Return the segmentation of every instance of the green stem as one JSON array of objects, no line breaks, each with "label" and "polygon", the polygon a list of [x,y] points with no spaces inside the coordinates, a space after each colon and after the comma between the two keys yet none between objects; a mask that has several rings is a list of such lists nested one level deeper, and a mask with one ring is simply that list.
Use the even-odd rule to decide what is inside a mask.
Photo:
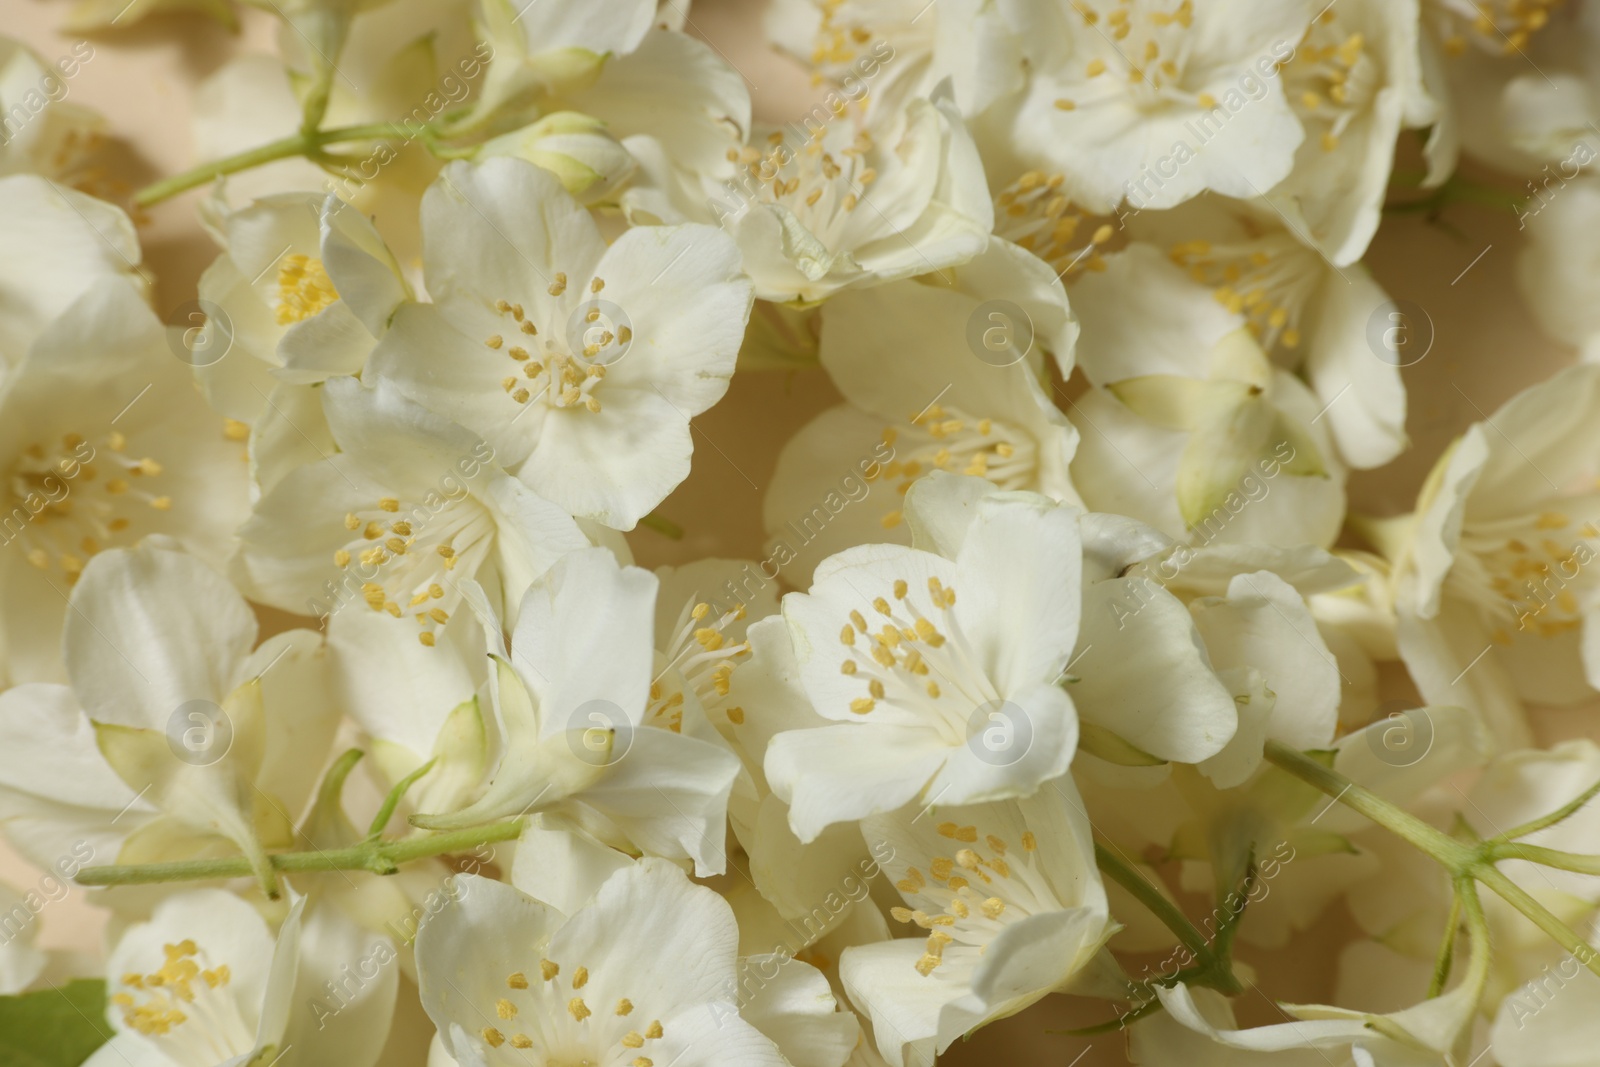
[{"label": "green stem", "polygon": [[335,69],[331,63],[325,61],[320,63],[311,88],[304,105],[301,132],[304,137],[313,138],[317,135],[330,103]]},{"label": "green stem", "polygon": [[[1536,925],[1596,975],[1600,975],[1600,954],[1570,927],[1493,865],[1500,860],[1514,858],[1587,873],[1600,873],[1600,857],[1586,857],[1514,842],[1490,841],[1466,846],[1353,782],[1279,742],[1268,741],[1264,754],[1270,762],[1378,823],[1435,859],[1449,871],[1469,920],[1473,920],[1476,897],[1473,882],[1482,883]],[[1470,899],[1462,890],[1472,890]]]},{"label": "green stem", "polygon": [[1443,940],[1437,955],[1428,993],[1430,999],[1441,994],[1447,984],[1453,961],[1455,943],[1461,919],[1462,903],[1462,887],[1459,881],[1455,885]]},{"label": "green stem", "polygon": [[1519,215],[1527,204],[1527,199],[1499,188],[1454,175],[1427,195],[1414,199],[1385,204],[1384,211],[1389,214],[1423,213],[1436,214],[1453,203],[1472,203],[1495,209],[1508,210]]},{"label": "green stem", "polygon": [[1061,1030],[1046,1030],[1045,1033],[1075,1036],[1091,1036],[1123,1030],[1133,1023],[1162,1009],[1162,1003],[1152,994],[1149,999],[1141,1002],[1124,1014],[1102,1023],[1080,1028]]},{"label": "green stem", "polygon": [[656,513],[652,512],[640,519],[639,524],[656,532],[672,540],[681,540],[685,534],[682,527],[668,519]]},{"label": "green stem", "polygon": [[373,842],[379,839],[400,801],[410,786],[432,769],[437,761],[436,757],[428,761],[399,781],[389,793],[370,825],[366,841]]},{"label": "green stem", "polygon": [[315,808],[320,811],[331,811],[339,808],[343,787],[348,776],[364,756],[364,751],[358,748],[352,748],[345,751],[328,769],[319,788]]},{"label": "green stem", "polygon": [[1519,859],[1558,869],[1600,876],[1600,857],[1575,854],[1559,850],[1516,842],[1496,842],[1490,855],[1497,861],[1503,859]]},{"label": "green stem", "polygon": [[[401,863],[470,849],[478,845],[515,839],[523,829],[522,820],[512,820],[445,833],[418,835],[395,841],[367,841],[347,848],[270,854],[265,857],[274,873],[340,870],[363,870],[378,874],[392,874]],[[247,856],[194,860],[136,865],[109,865],[84,868],[74,879],[83,886],[100,886],[223,879],[250,875],[256,872]]]},{"label": "green stem", "polygon": [[1507,876],[1486,862],[1472,871],[1473,876],[1532,922],[1593,973],[1600,976],[1600,954],[1575,931],[1542,905]]},{"label": "green stem", "polygon": [[1320,764],[1281,742],[1269,740],[1265,748],[1265,758],[1280,768],[1393,832],[1455,873],[1466,871],[1477,859],[1477,852],[1338,773]]},{"label": "green stem", "polygon": [[418,130],[401,123],[376,123],[311,132],[300,131],[293,135],[229,157],[203,164],[183,173],[154,183],[138,191],[133,198],[134,205],[147,207],[218,178],[282,159],[314,154],[327,144],[398,137],[408,139],[418,136]]},{"label": "green stem", "polygon": [[1132,895],[1168,927],[1184,946],[1201,962],[1207,965],[1215,964],[1215,959],[1210,945],[1205,937],[1178,908],[1132,867],[1097,842],[1094,847],[1097,864],[1101,870]]},{"label": "green stem", "polygon": [[1527,822],[1491,839],[1495,843],[1509,842],[1529,835],[1557,824],[1574,814],[1600,793],[1600,781],[1594,784],[1565,805],[1546,815]]}]

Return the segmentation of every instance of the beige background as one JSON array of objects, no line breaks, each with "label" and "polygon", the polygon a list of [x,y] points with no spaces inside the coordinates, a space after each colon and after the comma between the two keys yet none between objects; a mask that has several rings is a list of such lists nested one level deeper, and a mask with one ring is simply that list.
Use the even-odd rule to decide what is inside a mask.
[{"label": "beige background", "polygon": [[[1383,472],[1357,474],[1350,485],[1352,510],[1378,516],[1407,512],[1422,478],[1449,440],[1523,386],[1541,379],[1571,359],[1571,354],[1538,335],[1516,295],[1511,273],[1520,241],[1515,218],[1461,205],[1447,215],[1460,237],[1413,217],[1389,219],[1366,261],[1393,297],[1418,302],[1429,314],[1437,335],[1428,357],[1406,370],[1413,451]],[[820,372],[740,374],[723,402],[696,422],[696,472],[660,509],[688,532],[677,544],[646,530],[630,537],[641,564],[654,565],[709,556],[760,557],[760,500],[783,442],[837,396]],[[196,83],[238,53],[271,50],[273,19],[248,8],[238,35],[199,18],[165,17],[92,39],[96,52],[70,84],[70,99],[103,112],[119,140],[110,188],[127,190],[184,168],[190,160],[189,105]],[[780,121],[804,111],[815,92],[803,71],[765,46],[760,32],[761,0],[695,0],[689,31],[713,42],[752,83],[757,117]],[[941,1064],[1022,1062],[1089,1065],[1123,1063],[1120,1037],[1084,1039],[1044,1031],[1104,1019],[1105,1008],[1054,998],[952,1050]],[[194,219],[194,193],[156,207],[141,226],[146,262],[157,278],[156,305],[165,314],[193,296],[197,276],[217,253]],[[1331,996],[1330,952],[1352,927],[1338,905],[1288,951],[1266,954],[1241,945],[1239,957],[1262,974],[1262,985],[1278,1000],[1314,1001]],[[69,0],[0,0],[0,28],[27,41],[48,60],[69,53],[74,39],[59,32]],[[79,892],[43,912],[42,946],[93,951],[98,947],[102,916]],[[1593,707],[1539,715],[1543,741],[1592,732]],[[386,1064],[417,1064],[429,1030],[424,1021],[395,1035]],[[0,843],[0,877],[23,889],[37,885],[40,875]],[[1239,1004],[1243,1021],[1272,1022],[1275,1012],[1263,997],[1249,993]],[[1398,697],[1407,688],[1402,671],[1388,674]]]}]

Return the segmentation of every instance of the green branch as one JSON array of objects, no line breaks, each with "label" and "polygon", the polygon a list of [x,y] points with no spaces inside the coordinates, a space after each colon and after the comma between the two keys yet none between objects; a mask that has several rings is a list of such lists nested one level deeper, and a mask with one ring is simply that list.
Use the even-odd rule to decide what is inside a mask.
[{"label": "green branch", "polygon": [[[1596,975],[1600,975],[1600,954],[1580,935],[1494,866],[1503,859],[1520,859],[1584,873],[1600,873],[1600,857],[1579,856],[1555,850],[1506,841],[1504,837],[1471,844],[1461,843],[1347,778],[1277,741],[1266,743],[1265,759],[1393,832],[1436,860],[1450,873],[1452,885],[1472,921],[1471,905],[1475,899],[1474,882],[1483,884],[1533,923]],[[1540,830],[1575,812],[1582,803],[1575,802],[1526,826]]]},{"label": "green branch", "polygon": [[1446,986],[1453,962],[1455,943],[1461,922],[1462,902],[1461,886],[1458,882],[1454,888],[1450,910],[1443,939],[1437,955],[1428,993],[1430,999],[1441,994]]},{"label": "green branch", "polygon": [[1132,867],[1097,842],[1094,846],[1097,865],[1104,873],[1130,893],[1135,899],[1160,920],[1199,961],[1213,962],[1213,955],[1209,941],[1178,908]]},{"label": "green branch", "polygon": [[1461,843],[1340,774],[1280,742],[1268,740],[1265,750],[1265,758],[1280,768],[1401,837],[1452,871],[1464,871],[1477,857],[1477,850]]},{"label": "green branch", "polygon": [[[511,820],[451,832],[422,835],[391,841],[367,841],[345,848],[267,854],[273,872],[282,873],[342,870],[360,870],[382,875],[393,874],[402,863],[471,849],[482,844],[516,839],[524,828],[521,820]],[[111,865],[88,867],[79,872],[75,881],[83,886],[101,886],[223,879],[247,876],[255,873],[248,858],[240,856],[227,858],[190,860],[136,865]]]},{"label": "green branch", "polygon": [[377,123],[310,132],[302,131],[290,136],[235,155],[201,165],[183,173],[154,183],[138,191],[133,198],[134,205],[148,207],[193,188],[222,177],[282,159],[318,155],[324,146],[337,143],[395,138],[412,139],[421,135],[421,130],[401,123]]}]

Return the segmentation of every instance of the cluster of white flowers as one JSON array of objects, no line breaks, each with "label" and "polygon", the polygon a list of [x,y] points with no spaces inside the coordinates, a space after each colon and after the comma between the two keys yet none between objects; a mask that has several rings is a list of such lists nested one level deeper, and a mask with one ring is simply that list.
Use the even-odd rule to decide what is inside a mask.
[{"label": "cluster of white flowers", "polygon": [[[816,105],[776,124],[753,119],[749,83],[673,0],[261,0],[280,19],[279,54],[228,61],[195,96],[197,166],[118,203],[93,161],[109,125],[64,92],[84,52],[54,62],[0,39],[0,831],[49,881],[0,890],[0,1020],[50,1008],[26,994],[90,975],[89,1060],[92,1067],[361,1067],[426,1061],[432,1067],[928,1067],[959,1038],[1064,993],[1090,1041],[1143,1065],[1593,1067],[1600,1033],[1600,744],[1536,745],[1528,707],[1592,702],[1600,675],[1600,176],[1600,0],[772,0],[764,19],[771,47],[811,73]],[[1434,463],[1411,512],[1383,519],[1347,513],[1346,480],[1406,453],[1407,314],[1360,263],[1386,214],[1493,195],[1455,172],[1461,154],[1527,181],[1520,266],[1529,308],[1575,359],[1466,430]],[[641,569],[633,552],[725,521],[672,506],[706,440],[693,429],[739,374],[826,376],[839,399],[788,438],[764,491],[760,557]],[[146,208],[188,189],[218,250],[192,301],[162,323],[136,228]],[[1352,919],[1343,953],[1303,964],[1328,976],[1336,1004],[1290,1004],[1237,953],[1291,944],[1338,911]],[[38,948],[38,917],[73,879],[111,914],[101,963]],[[166,8],[236,18],[227,0],[81,0],[74,24],[104,31]],[[764,426],[796,425],[777,391],[750,391]]]}]

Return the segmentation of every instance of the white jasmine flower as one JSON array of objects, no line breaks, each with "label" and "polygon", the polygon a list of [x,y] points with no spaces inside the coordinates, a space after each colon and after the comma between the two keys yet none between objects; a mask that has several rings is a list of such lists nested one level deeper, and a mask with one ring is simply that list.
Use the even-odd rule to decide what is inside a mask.
[{"label": "white jasmine flower", "polygon": [[527,126],[491,139],[480,145],[472,158],[479,160],[499,156],[514,156],[549,170],[561,179],[564,189],[587,206],[607,199],[621,187],[636,168],[636,162],[624,146],[610,135],[601,120],[571,112],[550,114]]},{"label": "white jasmine flower", "polygon": [[457,876],[454,898],[422,926],[416,947],[423,1007],[438,1028],[443,1052],[459,1063],[495,1067],[535,1062],[729,1064],[780,1067],[786,1062],[774,1044],[743,1018],[729,996],[736,991],[737,928],[731,910],[713,891],[695,885],[664,860],[647,859],[617,870],[588,902],[568,915],[505,884],[471,876]]},{"label": "white jasmine flower", "polygon": [[1547,205],[1540,201],[1529,205],[1525,213],[1527,240],[1520,252],[1517,268],[1520,294],[1546,334],[1577,348],[1586,361],[1593,362],[1600,358],[1600,318],[1595,314],[1596,301],[1591,290],[1595,275],[1591,267],[1595,251],[1590,236],[1600,230],[1600,179],[1578,178],[1563,184]]},{"label": "white jasmine flower", "polygon": [[140,269],[141,251],[133,224],[121,210],[109,204],[32,174],[14,174],[0,178],[0,232],[4,233],[6,255],[0,257],[0,358],[8,368],[17,366],[43,331],[102,280],[121,281],[141,297],[147,285]]},{"label": "white jasmine flower", "polygon": [[1286,229],[1279,218],[1260,208],[1203,197],[1174,212],[1141,214],[1129,226],[1139,238],[1165,248],[1170,260],[1211,291],[1218,305],[1239,316],[1276,365],[1299,372],[1314,394],[1341,458],[1350,466],[1363,469],[1380,466],[1394,459],[1406,446],[1406,397],[1395,352],[1384,359],[1369,337],[1370,322],[1390,298],[1361,264],[1337,266]]},{"label": "white jasmine flower", "polygon": [[4,142],[0,146],[0,174],[32,173],[69,183],[80,174],[86,158],[103,140],[107,124],[100,114],[69,99],[70,81],[95,54],[93,44],[79,40],[68,52],[52,64],[19,40],[0,36],[0,114],[4,114]]},{"label": "white jasmine flower", "polygon": [[392,618],[386,611],[346,610],[335,613],[327,625],[333,680],[340,703],[369,736],[367,749],[377,775],[391,787],[432,759],[435,766],[413,785],[403,800],[404,811],[448,811],[467,805],[480,794],[488,772],[489,730],[478,695],[487,684],[486,645],[482,627],[469,612],[459,611],[434,632],[435,644],[428,655],[416,655],[416,629],[408,620]]},{"label": "white jasmine flower", "polygon": [[1208,189],[1244,200],[1258,196],[1288,176],[1305,132],[1286,97],[1280,67],[1292,58],[1317,9],[1306,2],[1191,0],[1176,5],[1152,0],[1056,0],[1011,13],[1029,77],[1022,91],[997,103],[978,126],[986,165],[1003,180],[1031,169],[1065,175],[1064,195],[1086,209],[1106,213],[1125,200],[1140,208],[1169,208]]},{"label": "white jasmine flower", "polygon": [[568,553],[526,592],[508,650],[496,649],[490,691],[499,742],[488,787],[474,803],[458,811],[415,816],[412,822],[430,829],[452,829],[532,812],[558,811],[607,841],[674,859],[691,858],[700,874],[722,873],[722,835],[728,795],[739,769],[738,761],[719,744],[690,736],[655,682],[653,627],[657,581],[648,571],[619,567],[610,551],[597,548]]},{"label": "white jasmine flower", "polygon": [[[1225,597],[1202,597],[1189,606],[1217,672],[1235,683],[1235,695],[1249,702],[1240,710],[1241,726],[1229,748],[1203,766],[1221,788],[1242,783],[1259,764],[1265,740],[1277,740],[1300,750],[1324,749],[1335,738],[1342,687],[1338,661],[1329,650],[1302,596],[1291,586],[1269,571],[1235,576]],[[1226,761],[1234,764],[1231,773],[1217,766]],[[1259,676],[1260,691],[1248,676],[1250,672]]]},{"label": "white jasmine flower", "polygon": [[394,259],[370,221],[335,195],[281,194],[253,202],[223,218],[224,251],[199,280],[199,297],[220,309],[220,317],[207,319],[193,339],[196,375],[211,405],[225,416],[250,425],[258,421],[275,402],[273,392],[280,384],[311,385],[333,376],[359,374],[397,306],[412,295]]},{"label": "white jasmine flower", "polygon": [[417,638],[433,646],[437,629],[448,623],[462,599],[461,581],[471,578],[483,584],[497,611],[517,603],[527,585],[563,553],[589,544],[569,515],[498,469],[495,452],[481,439],[417,406],[384,381],[370,388],[346,377],[322,385],[325,416],[339,453],[288,473],[263,496],[239,534],[242,543],[236,573],[258,600],[298,613],[327,615],[360,602],[368,609],[415,620]]},{"label": "white jasmine flower", "polygon": [[[809,121],[779,129],[756,129],[750,144],[730,153],[738,165],[732,176],[675,197],[641,195],[629,203],[635,217],[715,221],[734,235],[759,298],[805,305],[820,302],[835,292],[923,274],[964,263],[984,250],[993,220],[992,205],[976,150],[955,106],[943,92],[908,102],[903,115],[864,117],[847,109],[815,126]],[[664,186],[646,159],[649,189]]]},{"label": "white jasmine flower", "polygon": [[[741,949],[735,979],[723,993],[727,1000],[737,1003],[740,1017],[770,1039],[793,1067],[842,1067],[859,1044],[861,1029],[853,1012],[839,1009],[844,996],[830,987],[830,978],[786,945],[774,951],[753,953]],[[612,877],[641,863],[578,833],[529,827],[519,839],[510,881],[518,890],[566,915],[573,916],[593,901]],[[751,940],[736,902],[728,899],[740,924],[740,946]],[[877,917],[877,929],[882,930],[883,920]]]},{"label": "white jasmine flower", "polygon": [[1595,628],[1589,617],[1596,607],[1593,577],[1600,508],[1594,489],[1599,454],[1591,441],[1600,405],[1600,367],[1580,364],[1519,393],[1484,422],[1473,425],[1442,457],[1422,490],[1415,516],[1400,532],[1402,539],[1392,549],[1400,652],[1425,699],[1459,703],[1481,712],[1501,739],[1516,746],[1529,738],[1521,700],[1563,704],[1585,699],[1600,680],[1600,656],[1594,652]]},{"label": "white jasmine flower", "polygon": [[[1343,471],[1335,458],[1313,394],[1293,376],[1272,366],[1241,315],[1230,311],[1151,247],[1136,245],[1110,259],[1105,273],[1090,272],[1076,283],[1082,332],[1079,361],[1095,390],[1074,402],[1072,415],[1083,436],[1071,474],[1088,507],[1132,516],[1177,539],[1226,510],[1227,518],[1219,523],[1223,541],[1327,546],[1338,533],[1344,512]],[[1247,508],[1232,505],[1257,471],[1272,479],[1271,493]]]},{"label": "white jasmine flower", "polygon": [[[5,674],[11,681],[60,680],[61,630],[69,590],[97,553],[164,533],[217,564],[245,508],[245,468],[222,422],[195,397],[187,367],[169,352],[159,323],[134,288],[122,276],[96,280],[35,335],[0,387],[0,420],[7,428],[0,446],[0,526],[5,544],[0,552],[0,630],[4,633]],[[26,316],[26,305],[11,307]]]},{"label": "white jasmine flower", "polygon": [[743,763],[745,772],[730,798],[729,826],[748,857],[748,878],[761,904],[730,896],[740,914],[742,930],[768,921],[775,929],[769,940],[747,931],[747,941],[764,949],[778,942],[794,952],[821,939],[863,909],[855,907],[865,898],[867,880],[878,869],[855,823],[837,823],[805,843],[791,829],[789,805],[775,793],[764,772],[764,762],[773,738],[787,731],[824,727],[829,722],[815,712],[801,684],[788,629],[782,617],[772,615],[750,625],[745,635],[749,651],[728,675],[722,732]]},{"label": "white jasmine flower", "polygon": [[776,47],[784,48],[828,78],[836,88],[823,102],[830,107],[836,99],[865,100],[871,109],[894,113],[911,97],[927,95],[948,77],[963,114],[975,117],[997,98],[1020,89],[1025,79],[1019,38],[999,5],[947,4],[927,8],[913,0],[777,0],[767,10],[767,30]]},{"label": "white jasmine flower", "polygon": [[303,898],[297,899],[276,938],[256,910],[234,895],[218,890],[194,890],[169,897],[158,905],[148,921],[131,926],[116,944],[107,963],[109,1003],[106,1016],[116,1034],[87,1061],[93,1067],[138,1063],[161,1067],[208,1067],[249,1063],[288,1052],[283,1041],[294,1004],[295,978],[301,950]]},{"label": "white jasmine flower", "polygon": [[1089,723],[1085,742],[1129,745],[1158,759],[1200,761],[1220,751],[1236,729],[1235,704],[1206,661],[1188,613],[1177,599],[1156,589],[1130,626],[1113,608],[1133,593],[1085,547],[1113,538],[1100,519],[1033,494],[1000,492],[982,479],[934,474],[912,489],[908,501],[915,548],[875,544],[845,551],[820,565],[811,592],[785,597],[783,612],[794,640],[801,682],[816,711],[832,725],[782,733],[769,746],[765,769],[775,791],[791,805],[790,824],[804,842],[828,825],[898,808],[914,800],[959,804],[1027,796],[1066,771],[1078,743],[1081,719]]},{"label": "white jasmine flower", "polygon": [[[264,848],[291,844],[293,823],[310,795],[338,720],[325,695],[325,662],[318,637],[308,630],[290,630],[256,646],[257,624],[248,606],[224,579],[194,557],[151,542],[138,548],[107,552],[90,563],[73,592],[63,640],[70,687],[40,684],[9,689],[0,702],[9,721],[37,720],[6,755],[7,819],[21,823],[28,838],[42,843],[52,828],[64,838],[70,826],[85,834],[104,861],[155,861],[220,836],[261,866]],[[63,757],[87,773],[81,784],[41,772]]]},{"label": "white jasmine flower", "polygon": [[[1467,978],[1448,993],[1397,1012],[1381,1015],[1322,1005],[1281,1005],[1291,1019],[1281,1023],[1243,1029],[1235,1028],[1231,1006],[1218,994],[1181,985],[1156,990],[1174,1026],[1159,1020],[1140,1023],[1133,1031],[1135,1061],[1154,1065],[1175,1062],[1204,1062],[1208,1040],[1230,1051],[1225,1062],[1239,1063],[1237,1052],[1288,1055],[1305,1052],[1304,1062],[1377,1067],[1424,1067],[1453,1061],[1471,1062],[1472,1023],[1487,971],[1489,946],[1484,940],[1475,947]],[[1302,1062],[1285,1058],[1276,1062]]]},{"label": "white jasmine flower", "polygon": [[366,935],[336,913],[298,896],[274,935],[257,910],[230,893],[210,889],[181,892],[160,900],[148,920],[131,925],[118,937],[107,961],[108,1019],[115,1035],[86,1062],[96,1067],[134,1063],[151,1067],[231,1067],[270,1062],[299,1067],[334,1061],[360,1067],[375,1065],[388,1035],[398,978],[394,952],[387,940]]},{"label": "white jasmine flower", "polygon": [[1423,82],[1418,0],[1360,0],[1321,10],[1282,73],[1285,96],[1306,130],[1289,177],[1265,193],[1265,200],[1281,213],[1291,229],[1338,268],[1358,262],[1377,230],[1391,174],[1395,142],[1402,128],[1430,127],[1438,118],[1439,109]]},{"label": "white jasmine flower", "polygon": [[715,404],[727,388],[751,305],[750,282],[739,273],[738,252],[726,235],[702,226],[635,228],[607,249],[595,224],[549,174],[518,159],[491,159],[477,166],[449,166],[424,198],[425,264],[432,304],[405,304],[372,360],[375,373],[421,404],[485,436],[503,466],[516,472],[532,489],[576,515],[628,530],[687,476],[692,448],[689,420]]},{"label": "white jasmine flower", "polygon": [[1556,3],[1551,0],[1424,0],[1422,11],[1430,88],[1445,105],[1432,140],[1444,141],[1450,157],[1459,150],[1511,174],[1534,175],[1543,165],[1567,158],[1578,144],[1600,148],[1592,127],[1600,112],[1591,47],[1600,26],[1591,3]]},{"label": "white jasmine flower", "polygon": [[563,111],[595,117],[637,159],[648,164],[665,189],[694,188],[704,179],[721,180],[733,172],[728,153],[742,144],[750,128],[751,103],[746,82],[715,48],[680,31],[688,14],[649,0],[625,0],[600,16],[565,4],[549,4],[537,10],[505,0],[493,0],[480,6],[480,34],[494,51],[483,91],[467,124],[521,125]]},{"label": "white jasmine flower", "polygon": [[294,136],[303,122],[302,96],[327,58],[337,59],[324,128],[398,122],[404,132],[341,146],[342,163],[331,172],[298,155],[229,175],[213,192],[216,199],[235,207],[288,191],[335,192],[365,214],[380,216],[384,235],[404,263],[411,264],[415,249],[415,199],[441,166],[420,141],[429,124],[446,123],[468,107],[472,93],[482,85],[494,47],[474,37],[471,0],[390,0],[351,13],[342,51],[318,53],[308,38],[284,23],[277,34],[278,55],[238,54],[198,84],[193,101],[193,127],[196,162],[217,160],[251,150],[275,139]]},{"label": "white jasmine flower", "polygon": [[[1041,498],[1018,497],[980,502],[959,554],[953,559],[901,545],[871,545],[850,549],[823,562],[809,593],[786,596],[782,610],[794,641],[801,684],[827,726],[782,733],[767,748],[766,773],[778,795],[790,804],[790,823],[801,841],[813,840],[829,824],[898,809],[919,797],[955,805],[1030,794],[1044,782],[1067,772],[1079,732],[1072,700],[1059,683],[1077,639],[1082,597],[1076,512]],[[1028,732],[997,758],[983,748],[979,736],[990,728]]]},{"label": "white jasmine flower", "polygon": [[787,442],[763,504],[772,558],[792,581],[805,582],[819,559],[862,542],[910,542],[909,528],[902,521],[903,496],[920,476],[934,470],[985,477],[1001,489],[1034,491],[1057,500],[1077,501],[1067,470],[1077,444],[1077,432],[1047,394],[1046,347],[1064,373],[1070,373],[1077,330],[1062,287],[1044,264],[1004,241],[994,240],[982,256],[956,270],[957,289],[918,279],[841,293],[830,300],[823,318],[818,357],[847,402],[822,413]]},{"label": "white jasmine flower", "polygon": [[1096,868],[1088,821],[1070,778],[1062,778],[1029,799],[966,807],[938,807],[936,813],[911,809],[864,819],[862,829],[869,841],[886,840],[894,850],[887,868],[906,906],[891,909],[895,921],[927,930],[927,935],[851,947],[844,951],[840,972],[851,999],[871,1018],[880,1053],[893,1067],[926,1067],[958,1038],[988,1022],[1014,1014],[1051,993],[1067,989],[1117,927],[1108,916],[1106,896]]}]

